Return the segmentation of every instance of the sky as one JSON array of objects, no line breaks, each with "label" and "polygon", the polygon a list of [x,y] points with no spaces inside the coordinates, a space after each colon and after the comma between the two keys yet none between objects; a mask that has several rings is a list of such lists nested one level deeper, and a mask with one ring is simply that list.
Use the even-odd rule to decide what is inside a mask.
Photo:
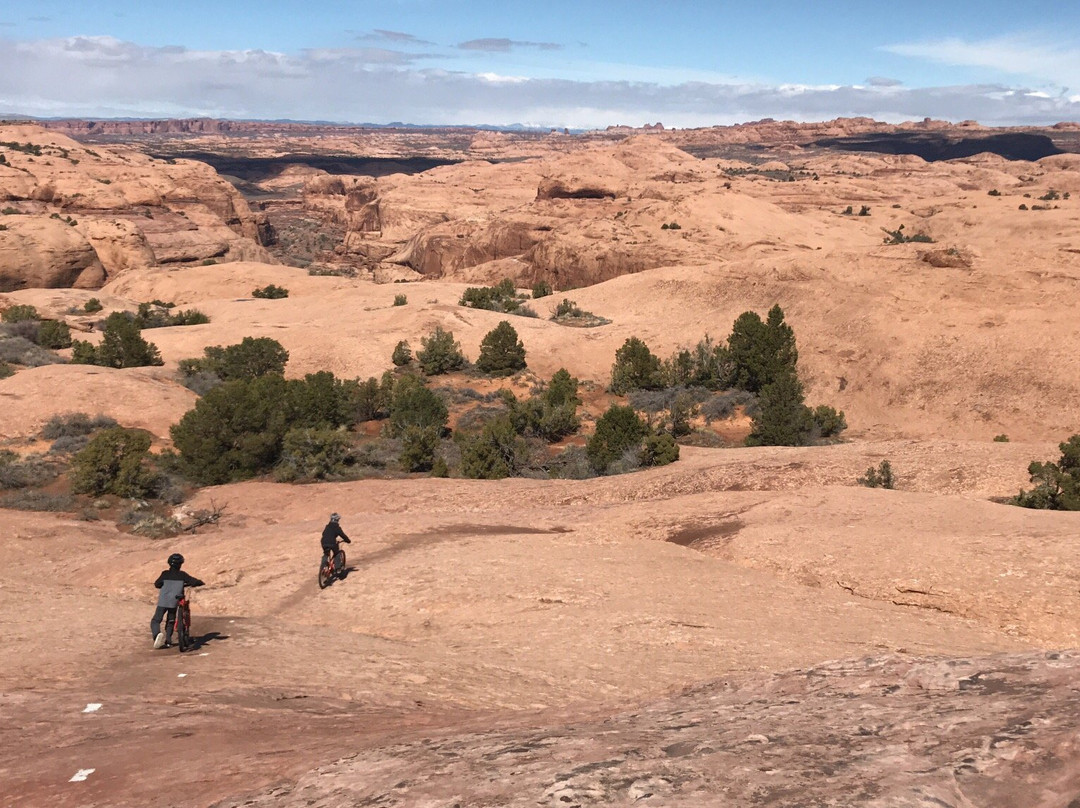
[{"label": "sky", "polygon": [[768,119],[809,121],[861,115],[892,122],[929,118],[1000,125],[1031,125],[1080,120],[1080,1],[914,0],[739,0],[649,0],[499,0],[383,0],[379,2],[252,0],[1,0],[0,5],[0,115],[109,118],[203,117],[445,125],[514,125],[586,129],[661,122],[670,129],[720,125]]}]

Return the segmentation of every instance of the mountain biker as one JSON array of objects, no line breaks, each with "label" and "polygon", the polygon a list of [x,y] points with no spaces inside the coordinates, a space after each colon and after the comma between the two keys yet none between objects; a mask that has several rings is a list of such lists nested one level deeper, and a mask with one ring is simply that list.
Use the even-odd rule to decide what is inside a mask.
[{"label": "mountain biker", "polygon": [[321,543],[323,555],[320,567],[331,559],[338,549],[338,540],[339,538],[346,543],[351,543],[351,541],[343,531],[340,526],[340,515],[335,512],[330,515],[328,524],[323,528],[321,539]]},{"label": "mountain biker", "polygon": [[[185,560],[181,554],[173,553],[167,559],[168,569],[161,572],[154,584],[156,588],[161,590],[155,612],[150,624],[154,649],[170,647],[177,612],[178,600],[183,596],[185,586],[196,587],[203,586],[204,582],[182,571],[181,567]],[[160,630],[162,616],[166,616],[165,631]]]}]

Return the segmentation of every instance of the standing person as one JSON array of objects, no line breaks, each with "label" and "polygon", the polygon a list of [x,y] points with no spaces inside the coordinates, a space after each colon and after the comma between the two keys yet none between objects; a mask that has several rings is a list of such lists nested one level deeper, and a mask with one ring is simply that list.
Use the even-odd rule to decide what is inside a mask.
[{"label": "standing person", "polygon": [[[175,552],[167,559],[168,569],[161,572],[154,584],[160,591],[157,606],[150,624],[154,649],[170,647],[176,617],[178,601],[183,595],[185,586],[196,587],[203,586],[204,582],[180,570],[185,560],[181,554]],[[160,631],[162,616],[166,616],[165,631]]]},{"label": "standing person", "polygon": [[337,513],[332,513],[327,524],[323,529],[321,537],[321,544],[323,551],[322,565],[330,560],[337,551],[339,538],[346,543],[351,543],[351,541],[343,531],[340,526],[340,515]]}]

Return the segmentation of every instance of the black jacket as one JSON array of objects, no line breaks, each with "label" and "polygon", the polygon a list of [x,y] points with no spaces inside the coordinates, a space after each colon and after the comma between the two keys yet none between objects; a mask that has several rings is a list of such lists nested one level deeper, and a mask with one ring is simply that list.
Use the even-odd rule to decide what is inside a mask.
[{"label": "black jacket", "polygon": [[154,584],[156,588],[162,590],[159,596],[158,605],[170,608],[176,608],[178,599],[183,593],[185,586],[196,587],[203,586],[204,582],[178,569],[167,569],[160,574]]},{"label": "black jacket", "polygon": [[341,539],[350,544],[350,540],[342,530],[339,523],[331,521],[323,528],[321,539],[321,544],[323,548],[335,548],[337,545],[337,539]]}]

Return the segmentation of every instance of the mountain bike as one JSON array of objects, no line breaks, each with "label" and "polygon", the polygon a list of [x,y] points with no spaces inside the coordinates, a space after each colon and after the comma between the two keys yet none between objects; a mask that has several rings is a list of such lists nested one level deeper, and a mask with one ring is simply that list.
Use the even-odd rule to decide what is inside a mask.
[{"label": "mountain bike", "polygon": [[179,652],[183,653],[195,645],[190,633],[191,618],[190,613],[190,600],[186,593],[180,597],[177,603],[177,608],[175,628],[177,633],[177,641]]},{"label": "mountain bike", "polygon": [[337,578],[342,577],[345,571],[346,561],[345,553],[339,545],[335,552],[328,559],[325,554],[320,566],[318,577],[318,582],[320,589],[324,589]]}]

